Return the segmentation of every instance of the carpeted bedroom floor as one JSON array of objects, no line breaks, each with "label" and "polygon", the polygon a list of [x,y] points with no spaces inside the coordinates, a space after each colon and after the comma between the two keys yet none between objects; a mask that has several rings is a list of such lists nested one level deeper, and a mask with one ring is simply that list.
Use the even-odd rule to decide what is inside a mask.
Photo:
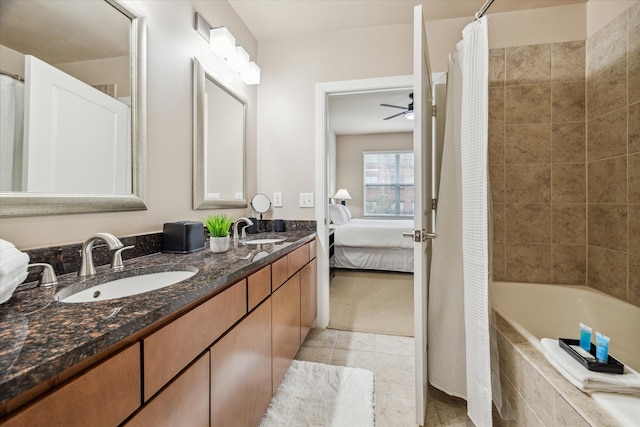
[{"label": "carpeted bedroom floor", "polygon": [[414,336],[413,297],[413,274],[409,273],[383,272],[359,270],[337,270],[330,284],[330,317],[329,328],[348,331],[364,332],[391,335]]}]

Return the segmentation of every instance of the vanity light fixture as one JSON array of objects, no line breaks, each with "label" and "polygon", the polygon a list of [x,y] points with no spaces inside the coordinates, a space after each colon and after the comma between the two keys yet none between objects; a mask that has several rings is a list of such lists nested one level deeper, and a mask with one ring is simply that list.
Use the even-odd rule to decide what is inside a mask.
[{"label": "vanity light fixture", "polygon": [[236,44],[236,39],[226,27],[222,27],[211,28],[204,18],[200,14],[196,13],[196,30],[209,42],[211,50],[220,58],[225,60],[231,69],[235,72],[239,74],[241,79],[248,85],[260,84],[260,68],[255,62],[250,60],[250,56],[242,46]]},{"label": "vanity light fixture", "polygon": [[341,204],[346,205],[345,199],[346,200],[351,200],[352,198],[349,193],[346,189],[339,189],[337,193],[334,196],[335,200],[336,199],[342,200]]}]

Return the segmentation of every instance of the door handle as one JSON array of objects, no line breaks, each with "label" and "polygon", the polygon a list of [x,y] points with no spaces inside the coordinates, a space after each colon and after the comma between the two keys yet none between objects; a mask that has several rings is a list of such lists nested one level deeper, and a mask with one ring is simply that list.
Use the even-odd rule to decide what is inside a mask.
[{"label": "door handle", "polygon": [[403,232],[403,236],[406,237],[411,237],[414,241],[419,243],[423,242],[427,240],[432,240],[437,238],[437,234],[435,233],[428,232],[424,229],[422,230],[415,230],[411,232]]}]

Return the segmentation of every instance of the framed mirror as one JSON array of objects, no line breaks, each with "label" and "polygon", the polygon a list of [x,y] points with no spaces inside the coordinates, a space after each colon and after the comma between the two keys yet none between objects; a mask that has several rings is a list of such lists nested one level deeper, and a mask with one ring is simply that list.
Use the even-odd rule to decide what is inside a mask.
[{"label": "framed mirror", "polygon": [[194,58],[194,103],[193,180],[193,209],[242,208],[247,207],[247,200],[245,194],[245,133],[246,101],[221,84],[205,71],[200,62]]},{"label": "framed mirror", "polygon": [[5,132],[1,141],[3,156],[0,172],[0,216],[5,217],[139,210],[144,210],[146,149],[146,22],[144,17],[138,17],[114,0],[94,1],[3,0],[0,4],[0,50],[3,60],[0,66],[0,80],[3,98],[11,103],[13,114],[1,117],[3,128],[12,130],[8,138]]}]

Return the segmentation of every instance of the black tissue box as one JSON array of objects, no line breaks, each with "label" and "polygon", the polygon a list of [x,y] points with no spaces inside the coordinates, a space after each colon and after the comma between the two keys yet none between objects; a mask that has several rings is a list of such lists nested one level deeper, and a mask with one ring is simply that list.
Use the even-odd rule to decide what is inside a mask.
[{"label": "black tissue box", "polygon": [[169,253],[183,254],[195,252],[204,249],[204,227],[201,222],[193,221],[178,221],[180,222],[165,223],[163,227],[162,244],[162,252]]}]

